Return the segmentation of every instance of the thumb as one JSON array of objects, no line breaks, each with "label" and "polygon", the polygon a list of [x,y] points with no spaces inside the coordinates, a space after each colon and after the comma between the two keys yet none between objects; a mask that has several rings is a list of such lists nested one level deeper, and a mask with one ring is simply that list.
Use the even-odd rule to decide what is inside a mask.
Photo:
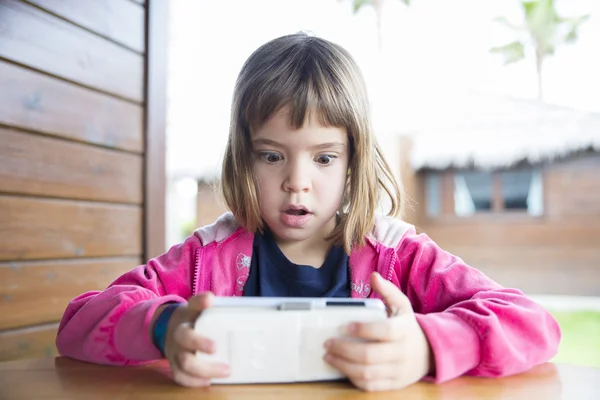
[{"label": "thumb", "polygon": [[371,275],[371,287],[382,299],[386,306],[389,317],[396,316],[408,313],[412,313],[412,306],[409,300],[403,292],[399,288],[389,281],[385,280],[379,273],[373,272]]},{"label": "thumb", "polygon": [[191,297],[188,301],[188,309],[192,311],[200,312],[207,308],[211,307],[215,296],[211,292],[207,292],[202,294]]}]

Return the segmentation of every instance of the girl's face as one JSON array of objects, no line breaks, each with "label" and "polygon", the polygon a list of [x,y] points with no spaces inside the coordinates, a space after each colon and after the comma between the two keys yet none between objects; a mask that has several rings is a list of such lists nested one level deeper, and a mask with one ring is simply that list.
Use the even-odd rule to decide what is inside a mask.
[{"label": "girl's face", "polygon": [[347,131],[343,128],[327,127],[321,125],[312,113],[302,128],[296,129],[290,126],[288,112],[284,109],[276,114],[261,127],[253,133],[252,138],[254,156],[253,167],[257,184],[261,216],[268,225],[280,245],[293,242],[310,241],[321,239],[331,233],[335,226],[335,216],[342,202],[349,162],[349,147]]}]

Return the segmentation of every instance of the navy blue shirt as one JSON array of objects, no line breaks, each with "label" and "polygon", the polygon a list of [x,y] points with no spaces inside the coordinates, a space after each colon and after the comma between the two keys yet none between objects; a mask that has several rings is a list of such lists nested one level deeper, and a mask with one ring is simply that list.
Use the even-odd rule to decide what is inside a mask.
[{"label": "navy blue shirt", "polygon": [[253,252],[249,275],[244,288],[243,296],[280,297],[350,297],[350,287],[348,257],[343,248],[336,246],[332,247],[323,264],[319,269],[311,266],[295,264],[288,260],[276,243],[274,237],[268,229],[263,235],[256,233],[253,244]]}]

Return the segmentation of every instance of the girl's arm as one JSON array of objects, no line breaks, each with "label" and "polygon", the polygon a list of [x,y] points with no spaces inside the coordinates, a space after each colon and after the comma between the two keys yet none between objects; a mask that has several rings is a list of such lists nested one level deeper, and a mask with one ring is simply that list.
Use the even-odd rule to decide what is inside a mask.
[{"label": "girl's arm", "polygon": [[167,302],[185,302],[191,295],[191,286],[196,250],[201,244],[197,237],[191,236],[182,244],[173,247],[166,253],[124,274],[103,291],[87,292],[73,299],[67,307],[60,324],[56,341],[56,345],[61,355],[85,361],[103,364],[124,365],[133,365],[161,358],[161,354],[151,341],[150,330],[151,321],[157,308]]},{"label": "girl's arm", "polygon": [[464,374],[475,376],[503,376],[523,372],[536,365],[547,361],[556,354],[561,335],[559,325],[549,313],[518,290],[503,288],[480,272],[468,266],[460,259],[441,249],[424,234],[417,235],[413,229],[405,234],[397,249],[396,272],[399,286],[411,301],[418,320],[430,343],[435,359],[435,382],[442,382]]}]

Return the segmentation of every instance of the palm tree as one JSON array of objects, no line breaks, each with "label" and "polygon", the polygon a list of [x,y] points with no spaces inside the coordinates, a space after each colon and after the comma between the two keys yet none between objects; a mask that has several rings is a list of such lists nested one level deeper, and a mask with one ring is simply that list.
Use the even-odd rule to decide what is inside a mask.
[{"label": "palm tree", "polygon": [[[384,0],[353,0],[353,12],[356,14],[359,10],[365,6],[370,6],[374,8],[376,16],[376,20],[378,44],[378,48],[381,53],[383,40],[382,35],[382,13]],[[410,5],[410,0],[399,0],[406,5]]]},{"label": "palm tree", "polygon": [[[352,0],[353,13],[355,14],[361,9],[366,6],[373,7],[376,17],[377,41],[377,49],[380,57],[383,57],[383,34],[382,23],[383,5],[386,0]],[[384,134],[378,133],[379,144],[384,150],[389,162],[394,166],[400,166],[400,157],[399,146],[396,135]],[[372,104],[384,103],[386,101],[376,95],[370,98]],[[381,82],[371,89],[374,95],[381,90],[383,85]],[[392,167],[397,178],[400,179],[400,167]],[[410,6],[411,0],[400,0],[405,6]],[[380,59],[378,65],[380,70],[383,66],[383,59]],[[380,76],[386,75],[382,70]],[[372,106],[373,111],[378,107]],[[386,203],[384,208],[390,205]]]},{"label": "palm tree", "polygon": [[535,57],[538,89],[538,99],[543,100],[543,81],[542,76],[544,60],[549,56],[553,55],[557,46],[564,44],[574,43],[578,37],[578,30],[581,24],[589,18],[589,14],[575,17],[564,18],[559,16],[555,8],[554,0],[532,0],[521,2],[522,11],[524,16],[524,24],[513,24],[504,17],[498,17],[493,20],[516,32],[519,37],[518,39],[505,45],[491,48],[490,52],[503,55],[505,65],[517,62],[525,58],[527,50],[533,53]]}]

